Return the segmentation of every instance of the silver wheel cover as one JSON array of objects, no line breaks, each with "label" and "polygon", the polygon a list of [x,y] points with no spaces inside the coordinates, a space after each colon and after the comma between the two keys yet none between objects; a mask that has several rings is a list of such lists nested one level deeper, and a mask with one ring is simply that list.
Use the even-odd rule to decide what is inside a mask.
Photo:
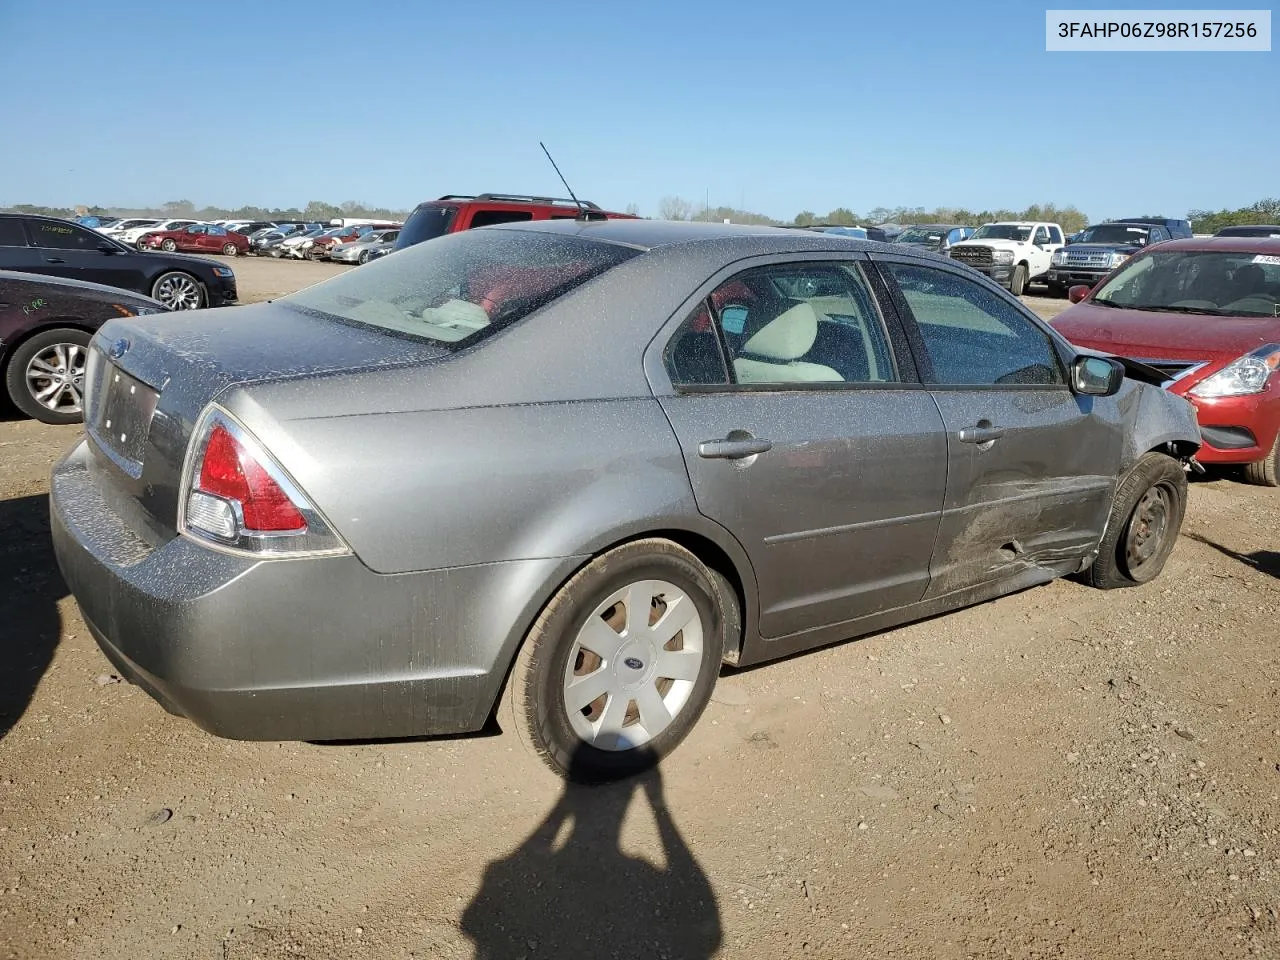
[{"label": "silver wheel cover", "polygon": [[565,669],[562,688],[563,704],[572,729],[583,741],[601,750],[620,751],[642,746],[661,734],[688,704],[702,665],[705,629],[694,601],[680,588],[659,579],[634,582],[614,592],[597,606],[577,635]]},{"label": "silver wheel cover", "polygon": [[158,280],[155,286],[154,297],[174,310],[194,309],[200,306],[201,296],[199,285],[194,279],[187,275],[179,273],[167,273]]}]

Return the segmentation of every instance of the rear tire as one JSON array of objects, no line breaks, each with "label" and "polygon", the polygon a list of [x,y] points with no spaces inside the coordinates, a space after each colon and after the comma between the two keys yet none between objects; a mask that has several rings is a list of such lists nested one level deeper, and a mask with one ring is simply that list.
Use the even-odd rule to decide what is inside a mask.
[{"label": "rear tire", "polygon": [[[84,371],[91,334],[75,328],[54,328],[37,333],[15,349],[9,359],[4,377],[10,401],[25,415],[45,423],[59,425],[83,422]],[[36,395],[49,390],[56,391],[43,400]]]},{"label": "rear tire", "polygon": [[[738,628],[737,598],[725,579],[702,564],[691,552],[670,541],[656,538],[629,542],[595,558],[564,584],[545,607],[521,646],[497,715],[504,730],[512,731],[559,776],[579,782],[599,782],[630,776],[651,767],[684,740],[705,709],[718,675],[728,634]],[[598,684],[599,696],[584,704],[571,703],[574,687],[587,687],[589,697]],[[684,624],[667,640],[664,633],[677,623]],[[626,608],[634,595],[638,614]],[[679,679],[663,672],[666,668],[681,674]]]},{"label": "rear tire", "polygon": [[1027,282],[1027,267],[1023,264],[1018,264],[1014,269],[1010,282],[1010,292],[1015,296],[1021,296],[1026,288]]},{"label": "rear tire", "polygon": [[230,257],[234,257],[238,254],[238,249],[234,243],[228,243],[223,246],[223,255]]},{"label": "rear tire", "polygon": [[1130,587],[1148,583],[1159,575],[1175,545],[1185,514],[1187,483],[1186,473],[1178,462],[1167,455],[1151,452],[1144,455],[1119,485],[1098,554],[1093,564],[1083,575],[1085,582],[1099,589]]},{"label": "rear tire", "polygon": [[164,239],[161,244],[161,249],[167,252],[176,252],[176,242],[171,239]]},{"label": "rear tire", "polygon": [[1255,485],[1274,487],[1280,486],[1280,435],[1278,435],[1267,456],[1261,460],[1244,465],[1244,478],[1246,482]]},{"label": "rear tire", "polygon": [[1047,283],[1047,295],[1051,298],[1061,299],[1067,297],[1067,288],[1061,285],[1053,283]]}]

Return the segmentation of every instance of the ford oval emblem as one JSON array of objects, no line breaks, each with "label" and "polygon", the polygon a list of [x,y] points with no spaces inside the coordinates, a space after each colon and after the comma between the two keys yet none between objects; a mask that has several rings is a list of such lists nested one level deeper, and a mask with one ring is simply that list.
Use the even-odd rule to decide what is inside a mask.
[{"label": "ford oval emblem", "polygon": [[108,350],[109,356],[113,359],[120,359],[128,351],[130,344],[127,339],[121,338],[112,342]]},{"label": "ford oval emblem", "polygon": [[635,657],[629,657],[624,659],[624,664],[629,668],[633,670],[641,670],[644,666],[643,661]]}]

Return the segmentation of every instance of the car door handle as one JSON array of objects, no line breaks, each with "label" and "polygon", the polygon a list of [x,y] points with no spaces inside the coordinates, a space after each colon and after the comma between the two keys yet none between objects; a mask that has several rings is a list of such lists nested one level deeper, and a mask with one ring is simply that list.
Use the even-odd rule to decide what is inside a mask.
[{"label": "car door handle", "polygon": [[772,447],[772,441],[765,439],[757,438],[731,439],[727,438],[700,442],[698,449],[699,457],[710,459],[742,459],[769,451]]},{"label": "car door handle", "polygon": [[53,257],[49,257],[45,258],[45,262],[53,264],[60,264],[65,263],[65,259]]},{"label": "car door handle", "polygon": [[1004,436],[1005,429],[991,425],[989,421],[981,421],[979,424],[961,429],[959,433],[959,440],[964,443],[983,444],[992,443]]}]

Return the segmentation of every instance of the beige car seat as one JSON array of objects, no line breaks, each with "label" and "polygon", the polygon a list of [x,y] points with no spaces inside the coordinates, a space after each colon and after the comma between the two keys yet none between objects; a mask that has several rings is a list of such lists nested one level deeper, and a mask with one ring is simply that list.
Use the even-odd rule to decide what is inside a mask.
[{"label": "beige car seat", "polygon": [[765,325],[746,341],[734,363],[737,382],[745,384],[791,382],[836,382],[844,379],[835,369],[822,364],[805,362],[800,359],[811,350],[818,335],[818,314],[809,303],[798,303]]}]

